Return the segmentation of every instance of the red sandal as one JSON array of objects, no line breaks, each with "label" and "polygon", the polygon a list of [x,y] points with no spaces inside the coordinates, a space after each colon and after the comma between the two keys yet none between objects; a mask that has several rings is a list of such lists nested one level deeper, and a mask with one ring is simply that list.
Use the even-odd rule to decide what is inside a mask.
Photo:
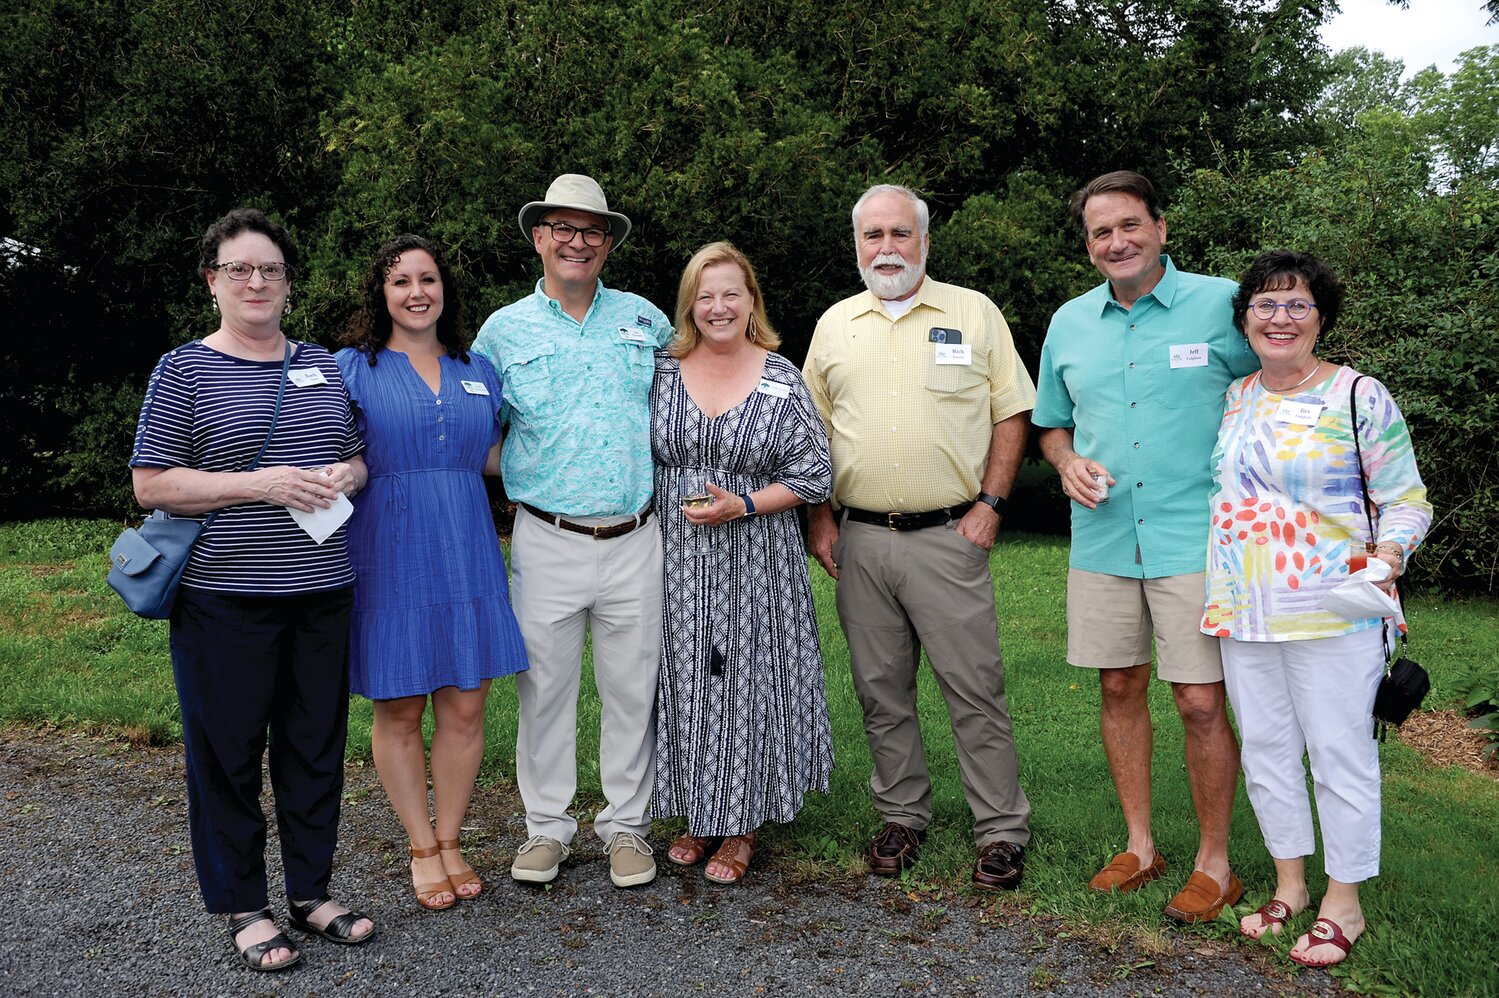
[{"label": "red sandal", "polygon": [[[1329,919],[1318,917],[1308,933],[1308,946],[1327,944],[1331,944],[1340,950],[1347,956],[1353,944],[1336,923]],[[1315,969],[1326,968],[1342,961],[1341,959],[1329,962],[1316,963],[1297,956],[1292,952],[1288,957],[1300,965]]]}]

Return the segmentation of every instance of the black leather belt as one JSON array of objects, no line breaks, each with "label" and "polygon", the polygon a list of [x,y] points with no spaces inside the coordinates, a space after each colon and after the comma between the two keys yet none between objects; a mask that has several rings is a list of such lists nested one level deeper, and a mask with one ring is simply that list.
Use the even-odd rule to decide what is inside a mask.
[{"label": "black leather belt", "polygon": [[842,507],[848,519],[860,522],[884,526],[893,531],[904,531],[917,530],[942,525],[960,518],[968,512],[973,503],[969,502],[948,508],[924,512],[896,512],[882,513],[864,510],[852,507]]},{"label": "black leather belt", "polygon": [[527,503],[519,503],[523,508],[532,515],[550,524],[565,530],[590,536],[597,540],[613,539],[628,534],[645,523],[651,513],[651,507],[647,506],[634,520],[611,525],[590,526],[571,521],[537,508]]}]

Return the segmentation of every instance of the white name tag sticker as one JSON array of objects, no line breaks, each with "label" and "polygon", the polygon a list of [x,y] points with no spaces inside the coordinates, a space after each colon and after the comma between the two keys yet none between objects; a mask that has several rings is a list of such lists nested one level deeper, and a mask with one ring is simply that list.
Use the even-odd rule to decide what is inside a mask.
[{"label": "white name tag sticker", "polygon": [[790,394],[790,386],[762,379],[759,384],[757,389],[758,393],[775,398],[782,399],[788,398]]},{"label": "white name tag sticker", "polygon": [[327,380],[321,371],[314,368],[308,369],[291,369],[288,373],[288,377],[292,384],[298,387],[307,387],[327,384]]},{"label": "white name tag sticker", "polygon": [[971,344],[937,344],[935,348],[935,364],[940,365],[972,365]]},{"label": "white name tag sticker", "polygon": [[649,341],[645,330],[637,327],[620,327],[619,331],[621,338],[625,341],[633,343],[644,343]]},{"label": "white name tag sticker", "polygon": [[1289,400],[1283,400],[1276,413],[1276,422],[1310,427],[1316,424],[1324,405],[1321,401],[1310,401],[1304,402]]},{"label": "white name tag sticker", "polygon": [[481,396],[489,396],[490,393],[486,385],[482,382],[465,380],[460,382],[464,390],[467,394]]},{"label": "white name tag sticker", "polygon": [[1169,349],[1170,365],[1172,369],[1183,368],[1206,367],[1209,362],[1210,351],[1208,343],[1198,343],[1194,344],[1172,344]]}]

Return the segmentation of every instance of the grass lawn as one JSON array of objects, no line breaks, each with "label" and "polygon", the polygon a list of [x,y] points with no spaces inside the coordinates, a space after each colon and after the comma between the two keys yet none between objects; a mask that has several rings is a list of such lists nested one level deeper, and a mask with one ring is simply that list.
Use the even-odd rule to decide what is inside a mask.
[{"label": "grass lawn", "polygon": [[[1197,844],[1182,754],[1182,735],[1166,685],[1156,683],[1150,703],[1157,721],[1154,786],[1157,845],[1172,867],[1163,881],[1133,895],[1099,898],[1086,892],[1086,879],[1124,844],[1124,830],[1097,731],[1099,697],[1096,678],[1064,663],[1066,541],[1021,535],[1006,537],[993,554],[1009,699],[1020,753],[1022,781],[1033,807],[1033,834],[1023,891],[994,903],[1006,910],[1043,914],[1148,941],[1164,930],[1160,909],[1185,877]],[[140,741],[171,742],[180,735],[164,625],[129,615],[105,584],[106,551],[119,525],[102,521],[54,520],[0,526],[0,663],[7,680],[0,695],[0,723],[53,725],[115,733]],[[1381,747],[1385,792],[1383,874],[1363,892],[1370,929],[1336,973],[1350,989],[1372,994],[1499,995],[1499,783],[1461,770],[1432,768],[1394,736]],[[813,795],[795,824],[768,832],[764,844],[782,867],[828,877],[861,872],[863,847],[878,823],[868,801],[869,760],[829,581],[814,565],[837,761],[829,796]],[[934,820],[920,864],[906,875],[910,889],[932,898],[964,895],[972,861],[971,820],[961,792],[944,704],[928,670],[919,686],[929,765],[934,775]],[[1428,707],[1453,706],[1465,676],[1491,660],[1499,641],[1499,605],[1423,595],[1411,600],[1412,653],[1434,677]],[[1242,789],[1234,816],[1231,857],[1247,891],[1239,915],[1268,900],[1275,877]],[[483,785],[510,781],[514,766],[515,702],[513,682],[498,681],[491,696]],[[588,681],[580,712],[579,776],[584,817],[599,803],[597,758],[598,701]],[[370,704],[357,699],[351,709],[349,755],[368,760]],[[1167,931],[1239,939],[1227,917],[1212,925]],[[1324,884],[1319,855],[1307,861],[1314,899]],[[1311,921],[1308,914],[1275,946],[1282,954]]]}]

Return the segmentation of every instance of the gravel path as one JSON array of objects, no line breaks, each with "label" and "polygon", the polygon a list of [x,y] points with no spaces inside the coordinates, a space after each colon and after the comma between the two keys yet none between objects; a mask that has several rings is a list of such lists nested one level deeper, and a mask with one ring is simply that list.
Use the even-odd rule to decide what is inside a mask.
[{"label": "gravel path", "polygon": [[[65,733],[0,730],[6,932],[0,947],[0,993],[15,995],[508,995],[725,996],[843,994],[1036,995],[1267,995],[1340,993],[1325,974],[1290,976],[1252,951],[1166,930],[1160,954],[1071,932],[1054,922],[1011,915],[964,895],[939,902],[913,900],[896,885],[873,878],[806,883],[756,865],[740,889],[718,889],[666,863],[654,884],[626,892],[614,889],[591,835],[551,889],[523,888],[504,873],[524,830],[511,789],[482,789],[470,817],[470,861],[487,877],[484,896],[443,913],[420,912],[411,897],[399,827],[370,768],[350,767],[334,889],[377,919],[380,937],[365,947],[340,947],[291,933],[304,950],[303,964],[280,975],[255,974],[233,959],[221,919],[202,913],[189,854],[180,749],[158,749]],[[285,911],[273,858],[273,908]]]}]

